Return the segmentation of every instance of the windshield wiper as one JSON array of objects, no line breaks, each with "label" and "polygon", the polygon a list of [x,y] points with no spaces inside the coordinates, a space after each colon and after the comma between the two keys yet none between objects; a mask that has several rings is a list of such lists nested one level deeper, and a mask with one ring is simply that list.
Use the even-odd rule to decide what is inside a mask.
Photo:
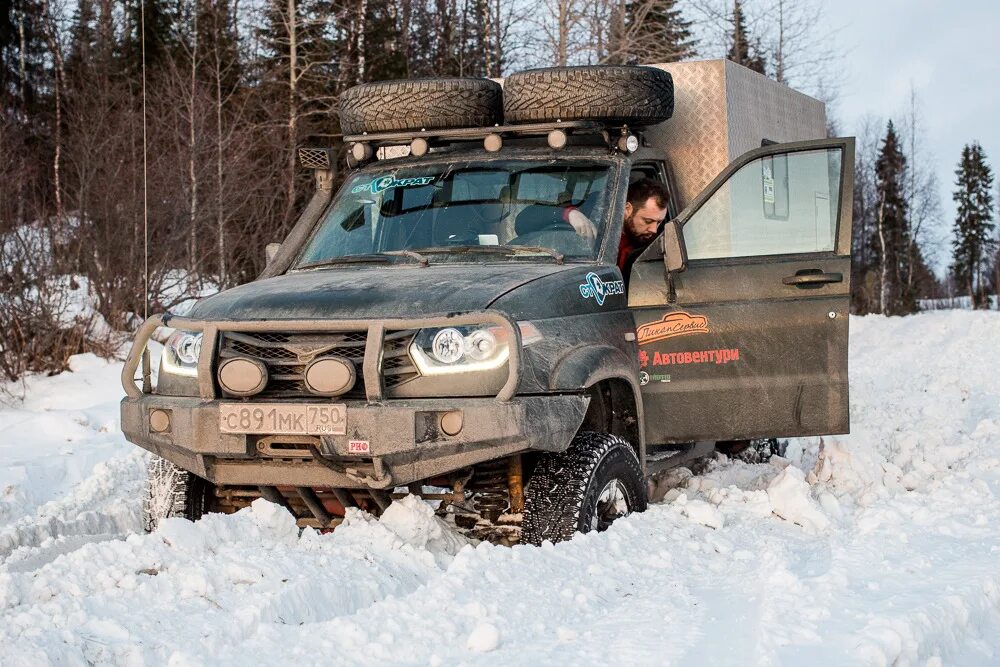
[{"label": "windshield wiper", "polygon": [[564,255],[550,248],[535,246],[493,245],[457,245],[455,246],[443,246],[420,248],[420,253],[453,253],[457,254],[468,253],[515,255],[522,252],[537,252],[546,254],[555,258],[557,264],[564,264]]},{"label": "windshield wiper", "polygon": [[520,252],[538,252],[547,254],[551,256],[555,259],[557,264],[564,264],[564,255],[551,248],[540,246],[519,245],[515,246],[511,245],[505,245],[500,247],[512,249],[514,255]]},{"label": "windshield wiper", "polygon": [[392,260],[383,253],[377,254],[362,254],[348,255],[328,258],[323,260],[311,262],[294,267],[295,270],[318,268],[332,265],[371,262],[387,262]]},{"label": "windshield wiper", "polygon": [[294,270],[310,269],[342,264],[346,264],[372,262],[387,262],[392,260],[397,257],[405,257],[414,259],[420,262],[421,266],[428,266],[429,263],[426,257],[414,251],[408,250],[402,250],[398,251],[390,251],[368,254],[358,254],[333,257],[327,259],[296,266]]},{"label": "windshield wiper", "polygon": [[429,265],[428,259],[416,251],[410,250],[400,250],[396,251],[386,251],[379,254],[400,257],[406,257],[414,259],[420,262],[421,266],[425,267]]}]

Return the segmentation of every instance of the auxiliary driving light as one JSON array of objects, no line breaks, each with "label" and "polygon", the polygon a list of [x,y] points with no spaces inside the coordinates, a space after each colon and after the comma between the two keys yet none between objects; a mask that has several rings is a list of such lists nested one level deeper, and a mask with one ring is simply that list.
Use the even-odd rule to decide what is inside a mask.
[{"label": "auxiliary driving light", "polygon": [[450,411],[442,415],[440,419],[440,426],[442,431],[449,436],[456,436],[461,432],[464,425],[464,416],[462,411]]},{"label": "auxiliary driving light", "polygon": [[336,396],[347,392],[353,387],[356,381],[356,373],[354,365],[350,360],[338,357],[323,357],[313,361],[306,367],[304,378],[306,386],[312,393],[327,396]]},{"label": "auxiliary driving light", "polygon": [[167,411],[160,409],[153,409],[149,415],[149,420],[150,430],[156,433],[164,433],[170,429],[170,416]]},{"label": "auxiliary driving light", "polygon": [[629,134],[621,137],[618,142],[618,147],[621,152],[634,153],[639,147],[639,139],[635,135]]},{"label": "auxiliary driving light", "polygon": [[561,149],[566,146],[568,137],[565,131],[558,129],[554,129],[547,134],[547,142],[550,148],[557,149]]},{"label": "auxiliary driving light", "polygon": [[263,390],[268,380],[267,368],[261,361],[240,357],[226,360],[220,366],[218,373],[219,383],[227,393],[237,396],[248,396],[256,394]]},{"label": "auxiliary driving light", "polygon": [[352,157],[359,163],[365,162],[373,156],[374,152],[370,144],[362,142],[352,144],[350,149]]}]

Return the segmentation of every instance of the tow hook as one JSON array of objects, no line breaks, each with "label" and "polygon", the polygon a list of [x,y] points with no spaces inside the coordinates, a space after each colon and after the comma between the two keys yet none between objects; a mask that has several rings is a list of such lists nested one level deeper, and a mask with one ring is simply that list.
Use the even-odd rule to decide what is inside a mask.
[{"label": "tow hook", "polygon": [[372,461],[375,473],[374,477],[362,473],[355,468],[341,466],[325,457],[314,444],[309,444],[309,449],[314,459],[336,473],[345,475],[351,479],[374,489],[384,489],[393,486],[393,476],[381,457],[373,457]]}]

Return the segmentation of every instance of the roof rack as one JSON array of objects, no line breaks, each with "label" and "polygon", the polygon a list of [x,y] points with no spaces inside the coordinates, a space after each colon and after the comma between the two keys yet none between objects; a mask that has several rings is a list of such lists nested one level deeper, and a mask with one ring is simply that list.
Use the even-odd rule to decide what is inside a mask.
[{"label": "roof rack", "polygon": [[427,153],[432,143],[482,140],[485,150],[493,153],[502,149],[504,138],[527,137],[546,137],[549,147],[556,149],[564,148],[570,134],[585,135],[602,135],[609,148],[631,153],[638,148],[639,140],[626,125],[616,125],[586,120],[575,121],[499,125],[488,127],[444,128],[438,129],[345,135],[342,140],[350,146],[347,157],[348,167],[355,168],[372,159],[378,148],[409,145],[411,155],[419,157]]},{"label": "roof rack", "polygon": [[486,127],[449,128],[381,133],[366,133],[343,136],[344,142],[367,142],[385,145],[398,145],[410,143],[417,138],[441,140],[457,139],[464,140],[483,138],[491,134],[503,136],[543,136],[554,130],[559,130],[583,134],[598,134],[610,128],[606,125],[592,121],[566,121],[562,122],[536,123],[512,125],[501,125]]}]

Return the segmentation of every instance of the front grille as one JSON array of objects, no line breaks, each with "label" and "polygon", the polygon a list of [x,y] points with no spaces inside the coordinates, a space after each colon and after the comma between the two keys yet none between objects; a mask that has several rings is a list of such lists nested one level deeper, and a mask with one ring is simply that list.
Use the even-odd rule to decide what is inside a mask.
[{"label": "front grille", "polygon": [[[252,333],[227,331],[222,333],[219,355],[220,360],[236,357],[254,358],[262,362],[268,367],[269,381],[257,397],[290,398],[311,395],[304,382],[305,367],[312,359],[335,354],[354,362],[357,380],[353,388],[338,398],[351,399],[364,399],[366,394],[363,370],[367,333],[363,331],[308,333]],[[416,378],[419,374],[408,353],[408,347],[416,334],[415,330],[386,331],[383,347],[382,375],[384,389],[390,389]]]}]

